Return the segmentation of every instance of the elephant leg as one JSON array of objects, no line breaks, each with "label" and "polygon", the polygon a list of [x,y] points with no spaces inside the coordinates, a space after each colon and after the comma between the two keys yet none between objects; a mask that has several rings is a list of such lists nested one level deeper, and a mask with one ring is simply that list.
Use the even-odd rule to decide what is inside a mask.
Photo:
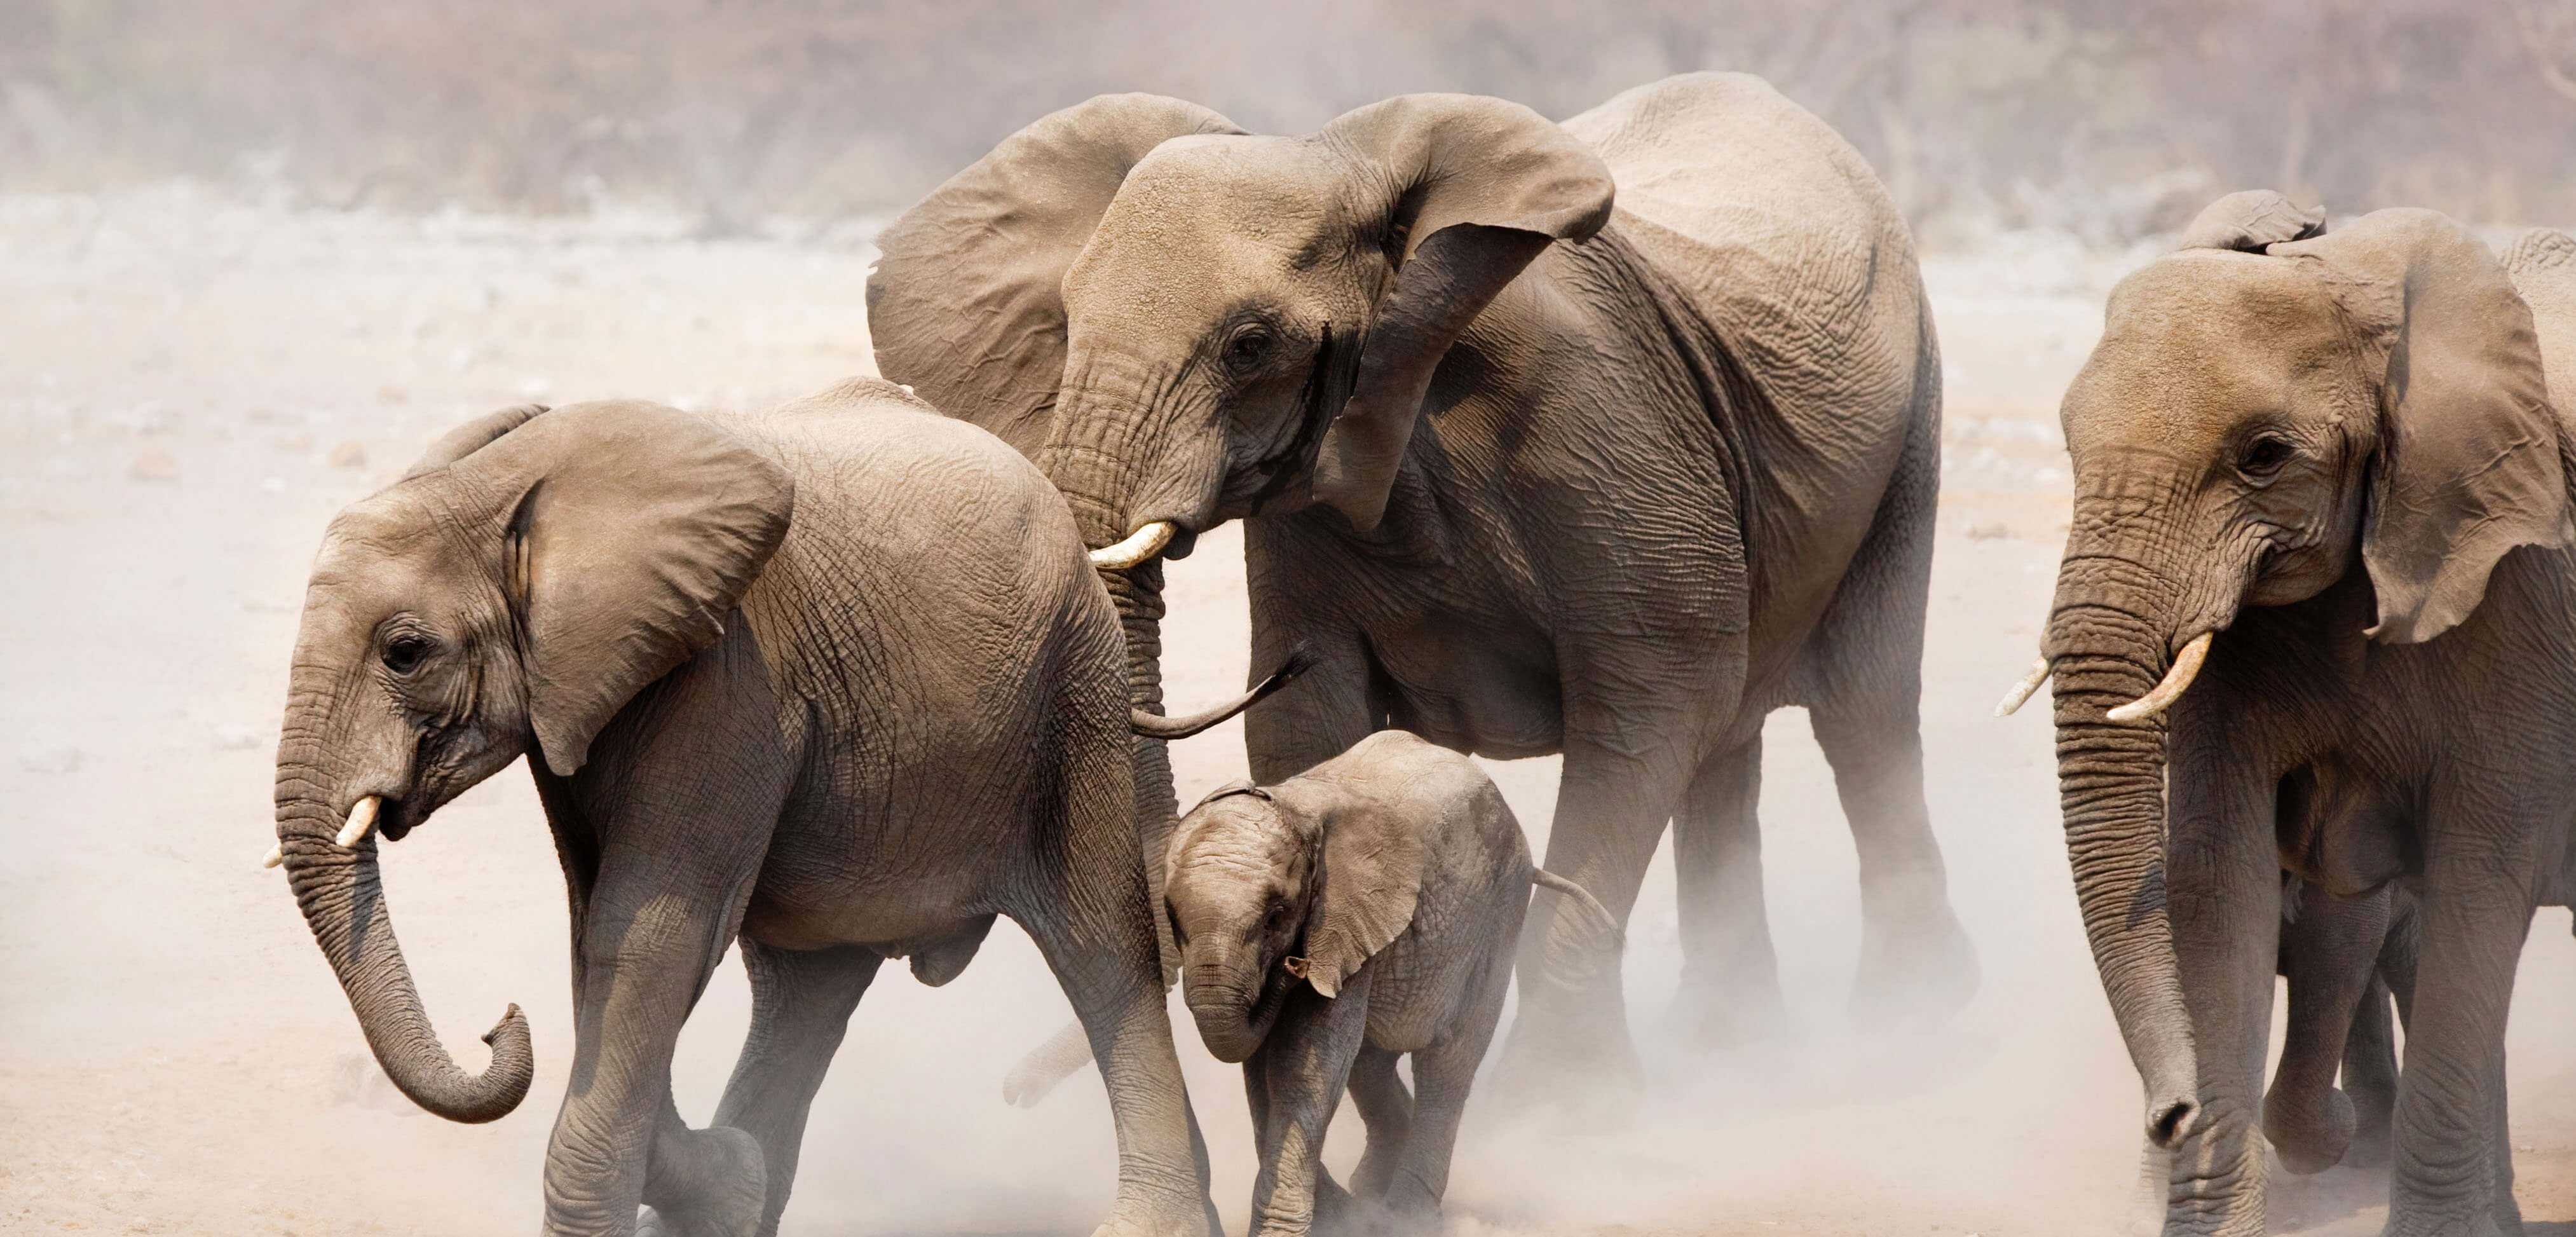
[{"label": "elephant leg", "polygon": [[[731,890],[678,871],[661,851],[606,855],[596,889],[585,914],[570,1086],[550,1139],[544,1176],[545,1230],[548,1234],[623,1234],[633,1230],[644,1195],[650,1150],[669,1104],[669,1071],[679,1032],[734,932],[756,863],[745,866]],[[737,1142],[728,1135],[710,1134],[715,1143]]]},{"label": "elephant leg", "polygon": [[2281,925],[2280,872],[2272,822],[2276,776],[2267,776],[2221,736],[2179,727],[2169,741],[2174,753],[2168,784],[2171,826],[2165,854],[2167,913],[2198,1060],[2200,1116],[2175,1153],[2167,1200],[2167,1231],[2257,1237],[2265,1232],[2266,1161],[2258,1123]]},{"label": "elephant leg", "polygon": [[1414,1121],[1400,1170],[1383,1195],[1387,1208],[1396,1215],[1422,1218],[1437,1215],[1445,1192],[1463,1114],[1475,1076],[1499,1023],[1508,977],[1497,960],[1446,1038],[1413,1053]]},{"label": "elephant leg", "polygon": [[2396,1117],[2397,1146],[2388,1237],[2478,1235],[2519,1231],[2501,1156],[2511,1149],[2501,1127],[2504,1030],[2516,967],[2528,930],[2534,898],[2529,875],[2536,869],[2534,811],[2510,814],[2493,806],[2491,780],[2476,787],[2436,789],[2425,848],[2424,892],[2417,909],[2421,940]]},{"label": "elephant leg", "polygon": [[1770,1037],[1786,1022],[1776,955],[1767,920],[1757,808],[1761,778],[1762,743],[1758,731],[1749,742],[1705,759],[1691,781],[1681,810],[1673,820],[1673,843],[1684,968],[1674,1012],[1684,1034],[1697,1043],[1720,1047]]},{"label": "elephant leg", "polygon": [[[1497,1087],[1513,1102],[1602,1104],[1616,1110],[1636,1101],[1641,1072],[1626,1022],[1621,953],[1562,896],[1541,891],[1523,924],[1516,961],[1522,997],[1505,1047]],[[1634,717],[1616,738],[1576,738],[1571,721],[1555,817],[1542,866],[1583,886],[1624,926],[1637,900],[1648,864],[1689,780],[1691,769],[1675,743],[1691,741],[1683,720],[1656,713]],[[1662,726],[1673,742],[1651,738]]]},{"label": "elephant leg", "polygon": [[1839,798],[1853,838],[1860,872],[1863,927],[1860,959],[1851,996],[1852,1014],[1864,1026],[1938,1022],[1951,1016],[1973,996],[1981,979],[1978,960],[1949,900],[1944,859],[1931,827],[1924,791],[1923,749],[1918,721],[1918,673],[1910,662],[1905,673],[1859,679],[1866,687],[1838,684],[1810,710],[1811,729],[1834,775]]},{"label": "elephant leg", "polygon": [[2393,1120],[2398,1086],[2397,1047],[2392,1019],[2390,992],[2384,980],[2374,974],[2359,1004],[2346,1040],[2341,1065],[2341,1087],[2352,1103],[2356,1132],[2341,1161],[2357,1167],[2386,1168],[2393,1154]]},{"label": "elephant leg", "polygon": [[1350,1095],[1367,1131],[1366,1148],[1352,1178],[1351,1191],[1363,1199],[1383,1198],[1404,1156],[1413,1125],[1414,1099],[1398,1074],[1399,1052],[1362,1046],[1347,1080]]},{"label": "elephant leg", "polygon": [[1166,1004],[1162,965],[1133,821],[1128,817],[1124,761],[1095,761],[1071,772],[1071,810],[1058,856],[1032,855],[1028,862],[1038,872],[1003,910],[1027,930],[1073,1006],[1101,1070],[1110,1105],[1119,1160],[1117,1202],[1095,1237],[1213,1237],[1214,1210],[1208,1199],[1208,1156],[1184,1087]]},{"label": "elephant leg", "polygon": [[1252,1192],[1253,1211],[1249,1237],[1303,1237],[1315,1228],[1319,1208],[1341,1203],[1339,1187],[1330,1185],[1320,1160],[1328,1125],[1341,1103],[1350,1071],[1363,1043],[1372,969],[1364,966],[1330,999],[1301,984],[1289,992],[1267,1038],[1246,1062],[1248,1075],[1258,1071],[1256,1111],[1261,1120],[1255,1131],[1259,1164]]},{"label": "elephant leg", "polygon": [[[799,1162],[801,1140],[813,1098],[845,1033],[848,1020],[882,963],[877,953],[853,947],[806,951],[781,950],[746,940],[740,946],[752,993],[751,1025],[745,1046],[716,1111],[714,1132],[740,1131],[751,1139],[765,1168],[764,1187],[753,1210],[753,1229],[765,1237],[776,1232]],[[660,1185],[663,1161],[661,1142],[656,1140],[655,1187]],[[663,1211],[652,1188],[646,1200]]]},{"label": "elephant leg", "polygon": [[2354,897],[2339,897],[2318,886],[2301,884],[2285,889],[2283,897],[2299,899],[2295,917],[2280,927],[2279,972],[2286,981],[2289,1014],[2280,1063],[2262,1107],[2262,1127],[2289,1172],[2305,1175],[2321,1172],[2339,1162],[2356,1134],[2357,1116],[2350,1098],[2335,1086],[2335,1077],[2387,933],[2389,888]]}]

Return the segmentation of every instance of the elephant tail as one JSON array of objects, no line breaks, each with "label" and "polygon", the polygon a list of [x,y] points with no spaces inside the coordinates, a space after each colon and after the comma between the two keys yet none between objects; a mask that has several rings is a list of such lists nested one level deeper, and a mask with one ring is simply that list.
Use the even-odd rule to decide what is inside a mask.
[{"label": "elephant tail", "polygon": [[1572,880],[1540,868],[1533,868],[1531,880],[1534,885],[1560,893],[1572,901],[1594,930],[1603,934],[1617,946],[1624,948],[1624,932],[1617,920],[1588,890]]},{"label": "elephant tail", "polygon": [[1200,713],[1180,716],[1161,716],[1131,708],[1130,728],[1134,734],[1168,741],[1190,737],[1229,720],[1287,685],[1312,665],[1315,659],[1310,649],[1301,645],[1276,670],[1247,692],[1224,704]]}]

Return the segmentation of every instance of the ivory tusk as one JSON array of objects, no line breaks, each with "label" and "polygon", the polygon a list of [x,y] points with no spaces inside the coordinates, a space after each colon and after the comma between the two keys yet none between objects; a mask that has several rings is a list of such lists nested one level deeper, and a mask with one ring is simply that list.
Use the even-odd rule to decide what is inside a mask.
[{"label": "ivory tusk", "polygon": [[2130,703],[2110,709],[2104,714],[2108,720],[2123,723],[2140,722],[2157,716],[2182,695],[2199,673],[2215,633],[2205,631],[2184,646],[2163,678],[2149,693]]},{"label": "ivory tusk", "polygon": [[344,849],[354,848],[373,828],[381,800],[373,794],[359,800],[350,810],[346,823],[335,839],[335,844]]},{"label": "ivory tusk", "polygon": [[1176,529],[1172,522],[1158,520],[1146,524],[1115,545],[1091,551],[1089,557],[1092,567],[1102,570],[1125,570],[1149,561],[1162,552],[1175,535]]},{"label": "ivory tusk", "polygon": [[2011,688],[1994,709],[1994,715],[2000,717],[2012,715],[2048,680],[2051,672],[2051,662],[2045,656],[2036,660],[2032,669]]},{"label": "ivory tusk", "polygon": [[267,853],[260,864],[263,869],[273,869],[282,865],[283,861],[282,844],[275,844]]}]

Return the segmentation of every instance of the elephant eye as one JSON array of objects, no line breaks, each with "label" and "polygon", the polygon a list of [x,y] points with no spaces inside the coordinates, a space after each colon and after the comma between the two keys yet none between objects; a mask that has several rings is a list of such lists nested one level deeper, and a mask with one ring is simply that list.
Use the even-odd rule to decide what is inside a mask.
[{"label": "elephant eye", "polygon": [[398,675],[410,674],[426,658],[432,647],[429,641],[417,635],[405,634],[393,637],[386,642],[381,654],[381,660],[387,669]]},{"label": "elephant eye", "polygon": [[1259,324],[1246,324],[1234,330],[1224,345],[1224,362],[1229,369],[1238,374],[1247,372],[1261,363],[1268,355],[1276,341],[1269,329]]},{"label": "elephant eye", "polygon": [[1284,901],[1273,901],[1268,908],[1263,924],[1265,932],[1275,932],[1285,925],[1288,915],[1288,908]]},{"label": "elephant eye", "polygon": [[2290,460],[2295,450],[2290,441],[2277,435],[2266,434],[2255,438],[2244,449],[2239,460],[2238,468],[2249,477],[2267,478],[2276,473]]}]

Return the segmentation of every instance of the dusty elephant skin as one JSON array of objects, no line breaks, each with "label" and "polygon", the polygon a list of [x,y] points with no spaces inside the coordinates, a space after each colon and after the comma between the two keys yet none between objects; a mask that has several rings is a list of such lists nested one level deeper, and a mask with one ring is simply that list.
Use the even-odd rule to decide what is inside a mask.
[{"label": "dusty elephant skin", "polygon": [[[566,874],[572,906],[575,1059],[545,1163],[545,1232],[633,1232],[643,1203],[652,1232],[727,1235],[776,1231],[814,1090],[882,958],[909,956],[914,975],[935,986],[959,974],[999,914],[1025,926],[1061,980],[1106,1069],[1120,1152],[1118,1199],[1103,1234],[1205,1234],[1205,1170],[1171,1037],[1134,823],[1121,635],[1061,500],[1035,469],[1001,443],[876,381],[858,381],[755,418],[711,418],[632,401],[508,410],[454,431],[397,484],[343,511],[330,526],[307,593],[277,769],[277,829],[292,888],[388,1076],[426,1109],[457,1120],[493,1120],[523,1098],[531,1072],[527,1026],[514,1010],[495,1032],[492,1068],[464,1075],[431,1032],[388,916],[376,838],[399,839],[459,793],[527,753]],[[709,1130],[688,1130],[669,1097],[674,1041],[723,950],[738,937],[755,999],[750,1038]]]},{"label": "dusty elephant skin", "polygon": [[[1402,731],[1382,731],[1297,777],[1266,787],[1239,782],[1211,794],[1181,821],[1172,839],[1164,905],[1182,958],[1185,995],[1204,1042],[1220,1060],[1242,1063],[1259,1157],[1250,1233],[1292,1237],[1350,1214],[1353,1197],[1405,1217],[1437,1214],[1469,1089],[1499,1020],[1511,970],[1509,944],[1520,931],[1534,881],[1560,893],[1604,949],[1617,952],[1619,931],[1606,909],[1578,886],[1533,867],[1521,829],[1493,783],[1467,758]],[[1320,1163],[1326,1132],[1346,1087],[1368,1128],[1368,1144],[1346,1193]],[[1397,1076],[1399,1058],[1412,1054],[1413,1090]]]},{"label": "dusty elephant skin", "polygon": [[2167,1232],[2257,1234],[2265,1228],[2259,1099],[2271,987],[2281,951],[2280,873],[2349,897],[2402,879],[2422,907],[2405,1071],[2398,1085],[2389,1234],[2485,1234],[2519,1229],[2495,1132],[2513,968],[2535,905],[2551,888],[2576,795],[2576,563],[2569,551],[2570,370],[2558,364],[2576,332],[2576,272],[2559,241],[2516,246],[2513,272],[2451,220],[2424,210],[2382,210],[2333,231],[2267,192],[2222,198],[2189,231],[2194,245],[2131,274],[2111,295],[2103,338],[2063,403],[2076,506],[2043,652],[2053,670],[2062,810],[2079,903],[2107,995],[2145,1085],[2149,1141],[2175,1149],[2166,1202]]},{"label": "dusty elephant skin", "polygon": [[[1674,824],[1686,954],[1681,1017],[1703,1043],[1760,1033],[1781,1010],[1754,820],[1762,718],[1784,704],[1809,706],[1861,856],[1866,926],[1855,998],[1865,1016],[1941,1017],[1974,991],[1977,964],[1952,911],[1922,792],[1918,686],[1938,468],[1938,355],[1909,236],[1879,184],[1838,135],[1752,77],[1705,74],[1644,85],[1559,126],[1502,100],[1454,95],[1403,96],[1354,111],[1305,139],[1248,135],[1208,109],[1164,97],[1106,96],[1036,121],[889,227],[868,293],[879,368],[1019,446],[1065,491],[1091,547],[1170,538],[1173,555],[1223,520],[1245,519],[1256,664],[1311,645],[1317,668],[1247,728],[1253,776],[1277,782],[1386,727],[1491,757],[1565,756],[1547,862],[1626,918],[1665,827]],[[1505,1057],[1518,1079],[1571,1070],[1634,1085],[1618,968],[1560,908],[1530,920],[1517,961],[1524,999]],[[1149,556],[1109,572],[1129,638],[1135,701],[1159,699],[1160,564]]]}]

